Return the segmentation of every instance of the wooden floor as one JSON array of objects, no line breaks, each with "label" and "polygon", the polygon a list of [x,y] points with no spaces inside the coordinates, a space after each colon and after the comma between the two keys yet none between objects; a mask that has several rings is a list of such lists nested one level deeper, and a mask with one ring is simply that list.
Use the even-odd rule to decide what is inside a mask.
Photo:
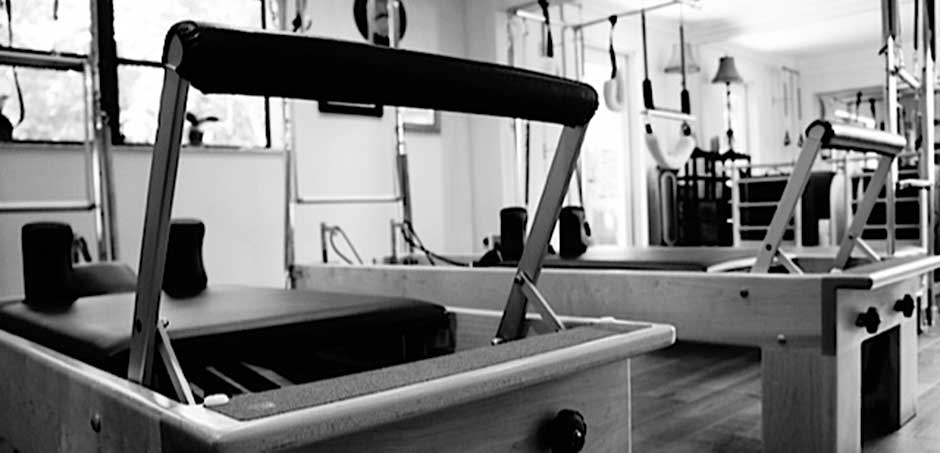
[{"label": "wooden floor", "polygon": [[[673,347],[637,358],[633,363],[634,452],[720,452],[724,453],[761,452],[761,384],[760,351],[756,349],[680,343]],[[863,447],[866,453],[896,453],[940,452],[940,328],[919,337],[919,376],[920,394],[916,417],[899,431],[888,436],[866,442]]]}]

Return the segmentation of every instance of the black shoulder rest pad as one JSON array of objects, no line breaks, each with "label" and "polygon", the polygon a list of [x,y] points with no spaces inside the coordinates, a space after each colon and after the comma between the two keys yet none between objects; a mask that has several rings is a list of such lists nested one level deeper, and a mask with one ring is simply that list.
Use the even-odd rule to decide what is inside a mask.
[{"label": "black shoulder rest pad", "polygon": [[519,118],[576,126],[586,124],[597,109],[599,99],[595,90],[584,83],[516,68],[443,56],[343,41],[269,31],[236,29],[213,24],[184,21],[171,26],[165,41],[163,64],[204,93],[251,95],[352,103],[390,105]]}]

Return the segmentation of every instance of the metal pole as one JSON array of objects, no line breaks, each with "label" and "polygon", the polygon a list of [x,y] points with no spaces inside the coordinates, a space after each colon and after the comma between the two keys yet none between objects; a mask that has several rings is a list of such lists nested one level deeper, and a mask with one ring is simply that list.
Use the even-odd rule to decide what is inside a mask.
[{"label": "metal pole", "polygon": [[563,130],[545,182],[528,238],[517,268],[517,277],[513,283],[494,343],[519,339],[525,335],[524,324],[528,300],[527,293],[529,284],[537,284],[544,259],[570,183],[586,131],[587,125],[581,126],[566,126]]},{"label": "metal pole", "polygon": [[[150,382],[157,334],[162,282],[169,236],[170,220],[178,166],[185,109],[189,83],[170,70],[165,70],[156,141],[152,156],[137,286],[127,375],[129,380],[147,386]],[[169,44],[169,52],[179,52],[182,44],[172,40]]]},{"label": "metal pole", "polygon": [[100,11],[101,7],[110,8],[110,4],[104,5],[92,1],[90,13],[92,40],[88,61],[84,69],[90,79],[85,83],[90,83],[89,98],[85,101],[90,103],[89,120],[92,133],[90,155],[92,162],[92,179],[88,182],[92,187],[93,193],[91,199],[95,206],[95,220],[99,260],[105,261],[116,260],[119,255],[118,250],[115,217],[113,185],[113,174],[109,149],[111,141],[108,118],[103,105],[101,73],[102,68],[100,50],[102,46],[102,33],[112,29],[102,30],[98,15],[113,16],[112,12]]},{"label": "metal pole", "polygon": [[[412,214],[407,152],[405,139],[404,122],[401,108],[397,106],[394,109],[396,146],[396,167],[399,185],[399,194],[401,198],[402,210],[402,222],[410,227],[412,223]],[[398,14],[400,4],[399,0],[389,0],[388,5],[388,13],[389,43],[391,48],[397,49],[399,45],[398,26],[399,21]],[[413,247],[407,242],[408,253],[413,253]]]},{"label": "metal pole", "polygon": [[[293,270],[295,262],[295,204],[298,197],[297,180],[296,157],[292,141],[289,137],[285,137],[284,146],[285,172],[284,201],[285,199],[284,224],[284,268],[287,278],[288,289],[295,289]],[[285,136],[290,129],[289,122],[286,115],[287,111],[286,103],[282,101],[282,111],[284,115]]]},{"label": "metal pole", "polygon": [[741,243],[741,215],[740,208],[740,178],[737,164],[733,159],[730,164],[731,178],[731,192],[732,214],[732,235],[733,247],[740,247]]},{"label": "metal pole", "polygon": [[845,209],[845,213],[843,217],[842,236],[836,237],[832,244],[837,244],[843,239],[851,224],[851,218],[854,214],[853,207],[853,203],[855,198],[853,194],[851,176],[849,167],[850,161],[848,151],[843,151],[842,167],[844,174],[844,180],[845,192],[844,197]]},{"label": "metal pole", "polygon": [[[513,143],[516,168],[515,167],[516,187],[516,202],[523,200],[523,205],[527,204],[525,193],[527,188],[525,178],[520,175],[522,171],[524,158],[522,150],[524,149],[524,120],[519,118],[514,118],[512,121]],[[515,38],[512,27],[513,13],[507,14],[507,64],[511,67],[515,67]],[[525,46],[524,40],[520,45]]]},{"label": "metal pole", "polygon": [[[929,13],[936,14],[936,7],[926,8],[927,5],[933,4],[933,0],[925,0],[922,14],[924,39],[923,44],[923,61],[922,88],[923,116],[921,160],[922,178],[928,182],[928,187],[922,202],[927,206],[922,212],[921,226],[926,230],[924,241],[927,256],[935,254],[937,202],[937,188],[934,144],[936,139],[934,125],[936,115],[935,106],[935,94],[936,64],[934,52],[934,43],[930,40],[936,40],[931,24],[935,24],[935,17],[930,17]],[[934,272],[930,272],[925,277],[925,301],[926,312],[924,316],[924,324],[930,326],[934,325],[934,309],[935,305],[934,282]]]},{"label": "metal pole", "polygon": [[[897,19],[897,2],[893,0],[883,0],[883,22],[885,57],[886,95],[886,110],[885,115],[886,131],[892,133],[898,133],[898,82],[895,70],[897,63],[897,52],[894,25]],[[896,159],[892,164],[885,183],[886,229],[887,236],[886,241],[886,256],[890,257],[895,254],[896,244],[896,230],[895,226],[896,218],[896,184],[898,171]]]}]

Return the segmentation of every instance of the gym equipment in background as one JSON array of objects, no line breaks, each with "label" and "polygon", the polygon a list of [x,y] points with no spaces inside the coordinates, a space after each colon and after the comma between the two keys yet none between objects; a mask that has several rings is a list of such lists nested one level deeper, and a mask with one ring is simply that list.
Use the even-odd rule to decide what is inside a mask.
[{"label": "gym equipment in background", "polygon": [[561,211],[559,218],[559,255],[562,257],[575,257],[580,256],[586,252],[591,242],[591,232],[589,224],[585,217],[585,209],[580,206],[565,206]]},{"label": "gym equipment in background", "polygon": [[617,65],[617,56],[614,47],[614,32],[618,19],[617,15],[613,15],[608,18],[611,25],[609,36],[609,43],[608,50],[611,67],[611,78],[605,82],[603,87],[605,103],[608,109],[617,112],[622,111],[625,106],[626,100],[626,96],[623,76],[621,75]]},{"label": "gym equipment in background", "polygon": [[[691,113],[691,106],[690,97],[686,86],[684,24],[680,21],[679,29],[680,41],[681,88],[680,94],[681,108],[677,111],[657,108],[654,101],[652,83],[649,77],[649,69],[647,45],[646,18],[646,10],[640,10],[643,56],[644,78],[642,85],[643,97],[645,109],[643,113],[645,134],[644,139],[650,152],[659,167],[674,170],[682,167],[689,158],[696,147],[696,142],[690,124],[695,122],[695,118]],[[660,143],[651,122],[651,117],[656,117],[680,122],[680,136],[673,149],[665,149]]]},{"label": "gym equipment in background", "polygon": [[591,243],[591,228],[586,216],[586,212],[582,172],[580,162],[575,162],[575,181],[577,188],[578,200],[581,206],[571,205],[563,207],[559,215],[559,254],[563,257],[577,257],[586,252]]},{"label": "gym equipment in background", "polygon": [[196,296],[206,289],[208,279],[204,268],[202,251],[205,234],[205,225],[197,219],[173,219],[170,224],[164,275],[162,285],[163,290],[173,298],[187,298]]},{"label": "gym equipment in background", "polygon": [[[680,109],[672,110],[657,108],[653,100],[652,83],[649,78],[649,67],[646,52],[646,31],[645,12],[672,6],[697,5],[696,1],[674,0],[643,8],[631,10],[601,18],[580,23],[564,23],[561,28],[572,30],[574,45],[574,78],[579,80],[584,78],[584,28],[605,24],[610,25],[608,48],[611,67],[611,78],[604,82],[605,103],[610,110],[619,111],[625,107],[625,91],[622,72],[618,66],[615,46],[613,41],[615,27],[622,18],[640,15],[644,48],[644,63],[645,79],[643,83],[644,99],[643,115],[645,131],[644,138],[653,157],[661,167],[668,169],[679,169],[684,165],[695,148],[695,139],[691,126],[696,120],[692,114],[690,98],[686,85],[687,64],[685,52],[687,46],[684,33],[684,21],[680,19],[679,34],[679,60],[677,72],[681,74]],[[559,241],[565,241],[567,246],[558,245],[570,258],[587,250],[590,234],[590,225],[585,221],[584,200],[580,198],[581,207],[564,212],[567,222],[560,224]],[[667,149],[662,146],[653,129],[652,118],[680,121],[680,136],[674,148]],[[526,10],[535,2],[508,9],[507,28],[509,36],[509,62],[513,65],[515,55],[512,22],[516,19],[539,22],[545,27],[546,19]],[[520,154],[519,149],[527,145],[528,134],[523,132],[524,124],[516,120],[514,127],[516,156]],[[567,47],[563,42],[560,46],[564,60]],[[583,192],[578,171],[579,193]],[[526,160],[526,171],[528,171],[528,160]],[[676,206],[673,199],[670,206]],[[562,33],[563,40],[567,34]]]},{"label": "gym equipment in background", "polygon": [[[591,250],[576,259],[550,258],[545,260],[543,295],[562,301],[570,312],[593,317],[615,309],[620,316],[648,318],[676,324],[684,340],[761,347],[764,452],[811,451],[861,452],[862,428],[896,430],[913,416],[918,390],[902,383],[917,380],[916,299],[925,297],[922,278],[940,266],[940,257],[921,255],[888,257],[857,254],[845,262],[820,248],[779,251],[782,226],[788,223],[813,167],[808,163],[823,149],[848,149],[878,153],[882,162],[891,161],[907,144],[901,135],[817,122],[807,130],[797,170],[790,176],[762,249],[722,247],[655,247],[611,251]],[[330,291],[390,292],[484,309],[492,306],[491,298],[517,278],[512,268],[462,269],[387,266],[330,268],[308,266],[301,287]],[[885,178],[876,178],[869,186],[863,206],[875,198]],[[865,224],[869,210],[860,207],[852,224]],[[840,250],[858,249],[861,242],[845,237]],[[892,361],[871,353],[872,348],[888,352]],[[892,378],[872,381],[872,369]],[[823,370],[840,369],[836,376]],[[829,272],[835,264],[842,272]],[[772,265],[764,269],[769,254]],[[586,301],[585,294],[600,299]],[[812,394],[812,398],[791,397]]]},{"label": "gym equipment in background", "polygon": [[502,258],[508,260],[518,261],[522,254],[524,248],[526,237],[528,218],[528,214],[525,207],[508,207],[500,210],[499,216],[500,220],[500,242],[497,248],[501,253]]}]

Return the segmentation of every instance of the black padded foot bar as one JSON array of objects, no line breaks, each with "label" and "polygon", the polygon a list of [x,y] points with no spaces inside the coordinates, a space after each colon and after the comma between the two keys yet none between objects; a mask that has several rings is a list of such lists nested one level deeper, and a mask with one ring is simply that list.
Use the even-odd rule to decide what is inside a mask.
[{"label": "black padded foot bar", "polygon": [[903,136],[878,130],[835,124],[821,120],[816,120],[807,129],[807,137],[814,128],[823,128],[824,132],[822,136],[822,148],[847,150],[861,152],[872,152],[884,155],[894,156],[901,152],[906,146],[906,141]]},{"label": "black padded foot bar", "polygon": [[166,35],[163,63],[204,93],[253,95],[368,104],[382,104],[528,119],[574,126],[587,124],[599,105],[595,89],[583,83],[520,69],[429,54],[292,34],[239,30],[216,25],[187,21],[175,24]]}]

